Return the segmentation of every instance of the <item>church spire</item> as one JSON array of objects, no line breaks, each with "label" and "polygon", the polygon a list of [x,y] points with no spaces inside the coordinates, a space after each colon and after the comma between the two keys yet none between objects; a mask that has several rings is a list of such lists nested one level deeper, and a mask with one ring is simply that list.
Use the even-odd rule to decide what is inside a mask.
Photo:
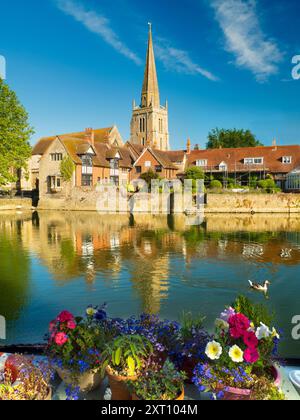
[{"label": "church spire", "polygon": [[160,108],[160,100],[158,83],[154,51],[153,47],[152,28],[152,24],[149,23],[149,34],[147,55],[145,73],[142,91],[142,107],[147,107],[152,106],[156,108]]}]

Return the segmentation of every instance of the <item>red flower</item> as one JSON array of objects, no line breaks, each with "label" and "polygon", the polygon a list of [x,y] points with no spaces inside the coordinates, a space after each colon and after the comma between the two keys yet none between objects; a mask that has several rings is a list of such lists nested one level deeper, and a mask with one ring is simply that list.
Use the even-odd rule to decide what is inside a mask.
[{"label": "red flower", "polygon": [[54,338],[56,344],[59,346],[63,346],[68,340],[68,338],[66,334],[64,333],[58,333],[57,335],[56,333],[55,340]]},{"label": "red flower", "polygon": [[57,318],[58,322],[63,323],[70,321],[74,321],[74,317],[71,313],[67,311],[62,311],[64,312],[61,312]]},{"label": "red flower", "polygon": [[237,339],[243,337],[245,333],[249,328],[250,326],[250,322],[248,318],[245,315],[241,314],[237,314],[230,317],[228,323],[229,321],[230,329],[230,333],[232,337]]},{"label": "red flower", "polygon": [[67,328],[71,330],[74,330],[76,327],[76,322],[73,320],[71,320],[67,322]]},{"label": "red flower", "polygon": [[55,319],[54,321],[50,322],[49,326],[49,330],[52,334],[56,329],[57,323]]},{"label": "red flower", "polygon": [[244,333],[244,337],[243,337],[245,345],[250,348],[253,349],[257,348],[259,342],[254,332],[248,332],[248,331]]},{"label": "red flower", "polygon": [[259,359],[260,356],[256,348],[248,348],[244,353],[244,358],[246,362],[252,364],[256,363]]}]

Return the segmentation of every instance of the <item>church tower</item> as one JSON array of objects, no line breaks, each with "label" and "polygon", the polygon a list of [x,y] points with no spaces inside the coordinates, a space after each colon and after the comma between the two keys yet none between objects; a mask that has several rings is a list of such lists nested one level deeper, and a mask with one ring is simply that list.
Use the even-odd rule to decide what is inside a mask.
[{"label": "church tower", "polygon": [[146,146],[165,151],[169,150],[168,110],[168,104],[166,103],[165,107],[160,105],[160,98],[157,74],[155,60],[153,45],[152,30],[151,24],[149,24],[149,35],[144,80],[142,89],[141,102],[140,106],[136,106],[135,100],[133,104],[133,113],[131,123],[131,143]]}]

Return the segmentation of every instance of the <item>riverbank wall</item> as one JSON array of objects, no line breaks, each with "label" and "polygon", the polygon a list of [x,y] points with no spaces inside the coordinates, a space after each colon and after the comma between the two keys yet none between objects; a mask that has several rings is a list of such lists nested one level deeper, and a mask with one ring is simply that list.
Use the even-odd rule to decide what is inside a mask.
[{"label": "riverbank wall", "polygon": [[31,210],[32,208],[32,199],[30,198],[17,198],[13,197],[15,198],[0,198],[0,212],[2,211],[27,210]]},{"label": "riverbank wall", "polygon": [[[300,194],[271,194],[249,193],[244,194],[236,193],[221,193],[223,194],[208,193],[205,198],[204,212],[208,214],[240,214],[279,213],[292,214],[290,213],[300,214]],[[67,198],[59,197],[51,197],[40,200],[38,206],[38,210],[52,210],[75,211],[96,211],[106,213],[112,212],[112,210],[105,211],[105,206],[99,205],[99,197],[96,192],[80,193],[75,190],[71,197]],[[151,213],[151,196],[145,193],[143,196],[135,197],[135,201],[132,207],[133,213]],[[175,207],[171,203],[171,213],[183,213],[185,209],[184,206]],[[157,209],[159,214],[166,212],[166,205],[162,206],[163,199],[160,197],[160,203]],[[196,207],[188,213],[197,212]],[[169,201],[173,203],[174,199]]]}]

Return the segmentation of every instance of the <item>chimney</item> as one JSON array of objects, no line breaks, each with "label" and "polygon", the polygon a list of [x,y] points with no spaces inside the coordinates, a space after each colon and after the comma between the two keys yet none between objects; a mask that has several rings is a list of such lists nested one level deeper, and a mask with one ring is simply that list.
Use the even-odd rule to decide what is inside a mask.
[{"label": "chimney", "polygon": [[92,128],[86,128],[85,133],[85,140],[92,144],[93,147],[95,142],[95,140],[94,142],[95,138],[94,131]]},{"label": "chimney", "polygon": [[200,149],[200,148],[199,144],[195,144],[194,150],[197,151],[201,150]]},{"label": "chimney", "polygon": [[187,154],[190,154],[191,152],[191,141],[189,138],[187,141]]}]

